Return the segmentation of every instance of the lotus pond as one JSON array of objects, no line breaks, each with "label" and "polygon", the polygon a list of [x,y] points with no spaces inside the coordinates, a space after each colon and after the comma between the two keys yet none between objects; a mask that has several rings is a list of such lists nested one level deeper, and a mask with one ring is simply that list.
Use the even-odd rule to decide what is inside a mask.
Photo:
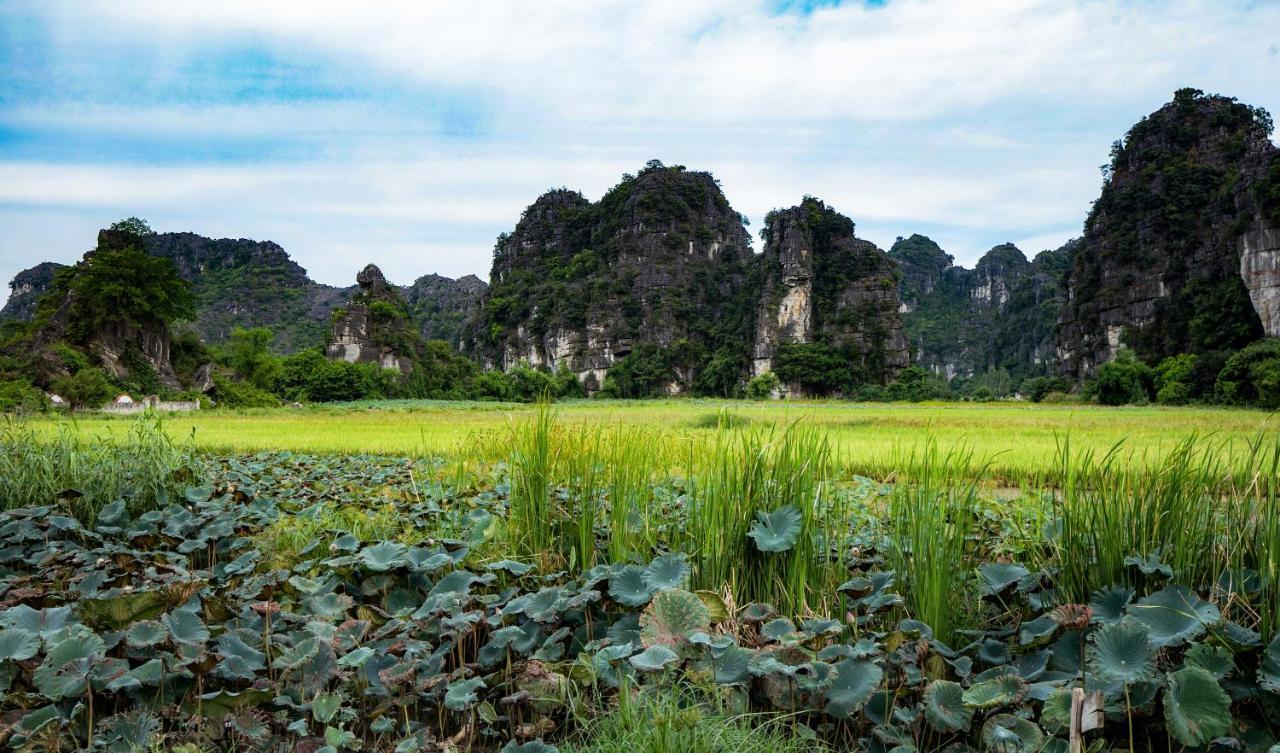
[{"label": "lotus pond", "polygon": [[1102,726],[1079,737],[1089,750],[1272,750],[1280,736],[1280,445],[1259,440],[1244,453],[1192,437],[1156,463],[1127,463],[1125,454],[1075,451],[1064,441],[1055,488],[1010,490],[987,482],[987,459],[925,442],[898,457],[894,472],[873,480],[841,471],[819,426],[721,423],[712,440],[675,464],[644,430],[622,426],[565,426],[546,408],[512,422],[492,461],[280,453],[199,455],[147,418],[122,442],[93,442],[74,432],[51,439],[15,425],[0,431],[0,743],[25,751],[606,751],[1068,751],[1074,693],[1100,705]]}]

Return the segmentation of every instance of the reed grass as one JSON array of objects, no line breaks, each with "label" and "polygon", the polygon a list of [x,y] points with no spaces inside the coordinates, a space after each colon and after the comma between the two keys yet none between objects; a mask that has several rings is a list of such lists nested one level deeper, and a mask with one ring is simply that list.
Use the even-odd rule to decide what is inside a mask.
[{"label": "reed grass", "polygon": [[911,616],[929,625],[940,640],[950,643],[957,629],[968,626],[968,596],[972,590],[971,550],[978,544],[971,539],[978,528],[977,514],[979,491],[986,467],[975,463],[972,452],[961,448],[941,449],[936,441],[928,440],[921,446],[900,452],[895,464],[901,471],[889,497],[886,522],[890,541],[888,559],[899,578]]},{"label": "reed grass", "polygon": [[538,403],[531,417],[523,421],[511,420],[509,426],[510,454],[509,458],[510,480],[510,493],[508,529],[512,544],[518,554],[528,557],[537,557],[558,548],[550,495],[557,450],[553,438],[555,411],[547,402]]},{"label": "reed grass", "polygon": [[85,433],[72,422],[60,422],[53,431],[36,431],[28,424],[10,418],[0,425],[0,509],[49,505],[91,526],[104,506],[120,499],[132,516],[170,504],[193,477],[193,456],[189,443],[180,442],[167,434],[160,418],[149,414],[133,420],[127,432],[100,437]]}]

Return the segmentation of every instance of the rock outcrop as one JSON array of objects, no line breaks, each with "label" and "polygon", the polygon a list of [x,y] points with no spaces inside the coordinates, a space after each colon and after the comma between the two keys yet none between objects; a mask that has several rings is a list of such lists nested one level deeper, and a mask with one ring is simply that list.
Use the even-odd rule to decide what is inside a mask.
[{"label": "rock outcrop", "polygon": [[903,320],[913,362],[950,378],[975,376],[992,369],[1005,368],[1015,379],[1055,370],[1055,323],[1064,297],[1062,279],[1075,245],[1040,253],[1030,262],[1014,244],[997,245],[981,257],[972,270],[954,265],[953,258],[925,236],[915,235],[896,242],[888,254],[900,265]]},{"label": "rock outcrop", "polygon": [[[813,198],[806,198],[799,206],[772,212],[766,219],[763,252],[757,262],[763,283],[756,310],[751,373],[758,375],[772,370],[780,346],[821,342],[845,358],[862,380],[884,383],[908,364],[907,345],[902,331],[896,264],[871,242],[854,237],[855,223]],[[794,393],[796,385],[786,385]]]},{"label": "rock outcrop", "polygon": [[44,262],[20,272],[9,283],[9,297],[4,307],[0,309],[0,321],[7,320],[29,321],[34,318],[39,299],[51,289],[56,272],[66,266],[53,262]]},{"label": "rock outcrop", "polygon": [[460,345],[467,321],[477,312],[488,285],[473,274],[455,279],[433,274],[418,277],[413,284],[401,289],[411,316],[424,340],[444,340],[455,348]]},{"label": "rock outcrop", "polygon": [[513,232],[500,237],[495,247],[490,287],[468,330],[465,348],[490,365],[506,369],[520,362],[574,371],[589,392],[602,387],[606,371],[639,347],[681,351],[688,355],[666,389],[674,394],[688,389],[711,354],[724,347],[737,348],[745,361],[751,307],[742,294],[753,259],[746,230],[710,174],[652,163],[637,175],[627,176],[595,204],[576,192],[558,188],[543,195],[526,210]]},{"label": "rock outcrop", "polygon": [[355,363],[378,363],[382,368],[399,370],[402,374],[412,372],[415,339],[409,336],[408,308],[399,289],[389,284],[378,266],[369,264],[357,274],[358,290],[347,307],[334,311],[334,321],[326,348],[328,358]]},{"label": "rock outcrop", "polygon": [[1277,234],[1280,229],[1280,158],[1269,139],[1270,117],[1262,111],[1226,98],[1184,88],[1169,103],[1134,126],[1114,148],[1103,191],[1090,214],[1068,280],[1068,300],[1061,313],[1058,346],[1065,373],[1083,379],[1126,344],[1150,362],[1175,353],[1234,349],[1265,334],[1280,334],[1275,311],[1277,291]]}]

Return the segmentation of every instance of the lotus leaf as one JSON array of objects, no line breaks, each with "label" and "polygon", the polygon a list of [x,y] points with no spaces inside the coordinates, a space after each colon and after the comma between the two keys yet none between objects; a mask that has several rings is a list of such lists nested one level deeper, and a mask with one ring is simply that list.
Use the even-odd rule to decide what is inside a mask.
[{"label": "lotus leaf", "polygon": [[535,740],[523,743],[518,743],[514,740],[509,740],[498,753],[559,753],[557,747],[553,745],[547,744],[540,740]]},{"label": "lotus leaf", "polygon": [[99,630],[116,630],[123,629],[136,621],[154,619],[164,613],[166,606],[163,594],[157,591],[140,591],[102,599],[82,599],[78,605],[80,617],[87,624]]},{"label": "lotus leaf", "polygon": [[683,587],[689,575],[690,571],[685,555],[676,553],[662,555],[656,558],[644,569],[643,576],[644,583],[650,591],[658,591],[666,589],[674,589]]},{"label": "lotus leaf", "polygon": [[731,646],[720,655],[715,657],[712,663],[714,681],[719,684],[737,684],[747,682],[750,677],[750,663],[753,656],[752,652],[737,646]]},{"label": "lotus leaf", "polygon": [[989,718],[983,726],[981,737],[983,749],[995,753],[1038,753],[1044,746],[1045,739],[1043,733],[1034,723],[1012,714],[998,714]]},{"label": "lotus leaf", "polygon": [[1189,666],[1197,666],[1207,671],[1217,679],[1220,680],[1228,676],[1234,669],[1234,663],[1232,655],[1225,649],[1220,646],[1199,643],[1191,646],[1187,651],[1184,657],[1184,665]]},{"label": "lotus leaf", "polygon": [[1174,573],[1172,567],[1162,561],[1160,552],[1156,551],[1145,557],[1131,555],[1124,557],[1124,565],[1136,568],[1145,576],[1152,577],[1172,578]]},{"label": "lotus leaf", "polygon": [[196,613],[185,609],[177,609],[162,616],[160,619],[176,642],[192,645],[198,645],[208,641],[210,634],[208,628]]},{"label": "lotus leaf", "polygon": [[879,666],[869,661],[853,659],[845,659],[835,665],[835,676],[826,694],[827,702],[825,709],[827,713],[838,718],[848,718],[857,710],[865,705],[879,686],[884,674]]},{"label": "lotus leaf", "polygon": [[726,604],[724,600],[720,595],[713,591],[705,590],[696,591],[697,596],[701,599],[708,610],[710,618],[713,623],[720,622],[728,619],[730,615]]},{"label": "lotus leaf", "polygon": [[1051,640],[1058,627],[1058,623],[1052,616],[1045,614],[1032,620],[1022,623],[1019,628],[1019,644],[1023,646],[1034,644],[1041,644]]},{"label": "lotus leaf", "polygon": [[403,544],[392,541],[384,541],[367,547],[361,551],[359,557],[366,568],[374,572],[384,572],[408,564],[407,547]]},{"label": "lotus leaf", "polygon": [[1150,632],[1144,624],[1133,620],[1126,620],[1121,622],[1105,625],[1094,636],[1094,647],[1088,658],[1090,670],[1105,682],[1123,685],[1132,685],[1150,680],[1154,673],[1154,652]]},{"label": "lotus leaf", "polygon": [[1015,674],[1003,674],[977,682],[963,692],[962,701],[967,706],[978,709],[990,709],[1019,703],[1027,692],[1027,683]]},{"label": "lotus leaf", "polygon": [[315,696],[312,700],[311,705],[312,715],[318,722],[326,724],[332,720],[341,706],[342,700],[340,695],[333,693],[322,693]]},{"label": "lotus leaf", "polygon": [[33,681],[37,689],[45,696],[55,700],[82,694],[92,671],[94,661],[104,656],[105,646],[102,638],[89,631],[81,629],[58,642],[50,648],[43,661],[33,672]]},{"label": "lotus leaf", "polygon": [[1259,669],[1257,674],[1258,684],[1264,689],[1274,693],[1280,693],[1280,632],[1274,638],[1263,653]]},{"label": "lotus leaf", "polygon": [[630,657],[629,662],[636,669],[643,672],[658,672],[679,661],[679,655],[665,645],[651,645],[641,653]]},{"label": "lotus leaf", "polygon": [[924,711],[926,720],[936,731],[946,733],[967,731],[972,724],[973,710],[964,704],[962,687],[957,683],[945,680],[936,680],[927,686],[924,693]]},{"label": "lotus leaf", "polygon": [[116,715],[104,722],[100,740],[96,741],[109,753],[131,753],[152,750],[156,734],[161,729],[160,720],[152,712],[142,711],[134,713]]},{"label": "lotus leaf", "polygon": [[1115,586],[1095,592],[1092,596],[1090,606],[1093,613],[1092,621],[1096,623],[1107,624],[1118,622],[1125,617],[1125,608],[1131,603],[1134,596],[1133,589],[1123,586]]},{"label": "lotus leaf", "polygon": [[809,693],[816,693],[827,689],[834,680],[834,670],[832,665],[824,661],[816,660],[799,665],[794,672],[795,683],[799,690]]},{"label": "lotus leaf", "polygon": [[1016,563],[1006,563],[998,562],[981,565],[978,569],[983,596],[993,596],[1004,592],[1017,584],[1030,579],[1031,573],[1026,567]]},{"label": "lotus leaf", "polygon": [[1194,747],[1205,745],[1227,733],[1231,726],[1230,699],[1212,675],[1200,667],[1185,667],[1167,676],[1163,705],[1167,728],[1171,735],[1183,745]]},{"label": "lotus leaf", "polygon": [[795,625],[791,620],[784,618],[776,618],[762,625],[760,631],[762,636],[769,640],[777,642],[784,642],[796,640],[800,637],[797,633]]},{"label": "lotus leaf", "polygon": [[463,711],[476,704],[478,700],[477,691],[486,687],[482,678],[472,678],[467,680],[450,682],[447,689],[444,700],[445,707],[454,711]]},{"label": "lotus leaf", "polygon": [[24,661],[36,655],[40,647],[40,639],[36,634],[20,628],[8,628],[0,631],[0,661]]},{"label": "lotus leaf", "polygon": [[708,630],[710,626],[710,615],[702,601],[694,593],[673,588],[656,592],[640,617],[640,635],[643,645],[647,647],[658,645],[679,646],[687,643],[690,635],[695,632]]},{"label": "lotus leaf", "polygon": [[165,675],[164,663],[160,658],[155,658],[113,679],[107,684],[105,689],[110,692],[156,686],[160,685]]},{"label": "lotus leaf", "polygon": [[1054,689],[1045,700],[1043,706],[1040,719],[1041,726],[1046,730],[1052,733],[1068,732],[1071,724],[1072,689],[1068,687]]},{"label": "lotus leaf", "polygon": [[0,626],[8,628],[19,628],[37,635],[42,639],[46,639],[74,622],[72,610],[70,606],[36,610],[25,604],[19,604],[0,613]]},{"label": "lotus leaf", "polygon": [[145,620],[131,625],[125,633],[125,640],[128,645],[141,648],[152,647],[165,642],[169,636],[168,630],[163,623],[157,620]]},{"label": "lotus leaf", "polygon": [[339,665],[345,667],[357,668],[362,667],[376,653],[374,649],[367,646],[356,648],[345,655],[338,660]]},{"label": "lotus leaf", "polygon": [[609,581],[609,595],[616,601],[625,606],[632,607],[641,607],[648,603],[652,592],[646,583],[645,574],[645,569],[634,565],[629,565],[615,569]]},{"label": "lotus leaf", "polygon": [[492,571],[505,571],[517,577],[525,575],[533,569],[532,565],[522,563],[507,559],[488,564],[485,568]]},{"label": "lotus leaf", "polygon": [[1219,610],[1215,605],[1201,600],[1199,596],[1182,586],[1173,584],[1128,606],[1128,611],[1131,616],[1146,625],[1150,631],[1152,642],[1158,647],[1177,647],[1203,634],[1207,628],[1218,623],[1221,619]]},{"label": "lotus leaf", "polygon": [[217,651],[223,658],[216,669],[219,674],[230,679],[252,681],[257,673],[265,669],[265,653],[249,645],[235,632],[227,632],[220,636],[217,643]]},{"label": "lotus leaf", "polygon": [[741,613],[741,620],[746,623],[751,624],[762,623],[776,615],[776,611],[770,604],[757,603],[753,603],[746,606]]},{"label": "lotus leaf", "polygon": [[770,512],[760,510],[756,511],[756,518],[746,535],[754,540],[756,548],[760,551],[770,553],[787,552],[796,546],[803,529],[803,514],[795,505],[785,505]]}]

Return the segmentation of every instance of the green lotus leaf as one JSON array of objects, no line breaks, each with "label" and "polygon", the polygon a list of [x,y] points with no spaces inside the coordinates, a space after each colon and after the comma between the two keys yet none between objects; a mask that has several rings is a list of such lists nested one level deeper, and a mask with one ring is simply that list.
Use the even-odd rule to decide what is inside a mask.
[{"label": "green lotus leaf", "polygon": [[1213,675],[1200,667],[1185,667],[1168,675],[1163,703],[1167,729],[1173,737],[1185,746],[1194,747],[1202,746],[1227,734],[1231,726],[1230,699]]},{"label": "green lotus leaf", "polygon": [[1027,568],[1017,563],[1007,563],[996,562],[981,565],[978,569],[983,596],[992,596],[1003,592],[1026,579],[1030,579],[1031,573]]},{"label": "green lotus leaf", "polygon": [[273,667],[285,671],[290,671],[297,668],[310,661],[319,654],[320,646],[316,638],[306,638],[280,652],[273,660]]},{"label": "green lotus leaf", "polygon": [[687,580],[690,570],[685,555],[678,553],[662,555],[656,558],[644,569],[643,580],[650,591],[657,591],[668,589],[682,588]]},{"label": "green lotus leaf", "polygon": [[1052,733],[1068,732],[1070,727],[1072,699],[1072,689],[1069,687],[1055,688],[1044,702],[1040,719],[1041,726],[1046,730]]},{"label": "green lotus leaf", "polygon": [[223,658],[217,667],[217,673],[227,679],[253,681],[258,673],[265,669],[265,653],[249,645],[236,632],[228,632],[218,637],[217,651]]},{"label": "green lotus leaf", "polygon": [[983,750],[993,753],[1037,753],[1043,748],[1045,740],[1044,734],[1034,723],[1012,714],[996,714],[989,718],[983,726],[981,737]]},{"label": "green lotus leaf", "polygon": [[559,753],[558,748],[556,746],[545,743],[540,740],[535,740],[522,743],[518,743],[514,740],[509,740],[501,749],[498,753]]},{"label": "green lotus leaf", "polygon": [[385,541],[367,547],[360,552],[359,556],[361,561],[368,570],[375,572],[384,572],[408,564],[407,553],[407,547],[399,542]]},{"label": "green lotus leaf", "polygon": [[816,693],[826,690],[834,681],[834,669],[832,664],[818,660],[806,662],[796,667],[793,677],[797,688],[803,692]]},{"label": "green lotus leaf", "polygon": [[480,580],[478,576],[466,570],[454,570],[443,577],[434,584],[428,594],[429,596],[454,595],[465,595],[469,593],[472,586]]},{"label": "green lotus leaf", "polygon": [[58,708],[52,704],[26,714],[13,726],[14,739],[10,739],[10,747],[16,747],[20,738],[30,738],[42,729],[51,724],[62,725],[65,720]]},{"label": "green lotus leaf", "polygon": [[203,644],[208,641],[210,634],[208,628],[196,613],[185,609],[178,609],[162,616],[161,621],[175,640],[180,643],[191,645]]},{"label": "green lotus leaf", "polygon": [[1019,626],[1019,645],[1024,646],[1035,644],[1041,644],[1051,640],[1058,627],[1058,623],[1049,614],[1045,614],[1032,620],[1024,622]]},{"label": "green lotus leaf", "polygon": [[1153,577],[1173,578],[1173,572],[1172,567],[1162,561],[1160,552],[1157,551],[1145,557],[1134,555],[1126,556],[1123,561],[1125,566],[1137,568],[1144,576]]},{"label": "green lotus leaf", "polygon": [[1125,586],[1115,586],[1095,592],[1092,596],[1090,606],[1093,612],[1092,621],[1101,624],[1108,624],[1118,622],[1125,617],[1125,609],[1131,602],[1134,596],[1134,590]]},{"label": "green lotus leaf", "polygon": [[679,646],[687,643],[690,635],[699,631],[705,632],[710,626],[710,614],[699,596],[687,591],[673,588],[656,592],[650,604],[646,607],[640,618],[640,633],[642,644],[647,647],[658,645]]},{"label": "green lotus leaf", "polygon": [[1280,693],[1280,632],[1275,637],[1263,653],[1257,676],[1259,687],[1274,693]]},{"label": "green lotus leaf", "polygon": [[485,568],[491,571],[505,571],[517,577],[521,577],[529,572],[533,569],[532,565],[522,563],[507,559],[488,564]]},{"label": "green lotus leaf", "polygon": [[864,706],[879,686],[883,676],[881,668],[873,662],[854,659],[846,659],[835,664],[835,676],[826,694],[827,701],[825,709],[828,714],[838,718],[847,718]]},{"label": "green lotus leaf", "polygon": [[125,633],[125,641],[129,646],[143,648],[156,646],[166,641],[170,635],[164,624],[157,620],[145,620],[131,625]]},{"label": "green lotus leaf", "polygon": [[445,707],[454,711],[463,711],[475,705],[478,700],[477,691],[486,687],[482,678],[472,678],[461,681],[450,682],[447,689],[444,700]]},{"label": "green lotus leaf", "polygon": [[338,661],[339,666],[357,668],[362,667],[376,653],[374,649],[367,646],[363,646],[355,649],[343,656]]},{"label": "green lotus leaf", "polygon": [[1184,666],[1197,666],[1207,671],[1218,680],[1225,679],[1234,669],[1234,660],[1230,652],[1221,646],[1199,643],[1191,646],[1187,651],[1184,657]]},{"label": "green lotus leaf", "polygon": [[658,672],[679,661],[679,655],[665,645],[652,645],[639,654],[630,657],[629,662],[636,669],[643,672]]},{"label": "green lotus leaf", "polygon": [[0,631],[0,661],[24,661],[36,655],[40,647],[40,639],[36,634],[20,628],[9,628]]},{"label": "green lotus leaf", "polygon": [[[272,697],[270,692],[264,689],[250,688],[238,693],[225,690],[200,695],[198,707],[202,715],[213,721],[221,721],[230,714],[242,709],[255,707],[270,701]],[[193,703],[190,710],[194,712],[197,705]]]},{"label": "green lotus leaf", "polygon": [[1134,618],[1146,625],[1150,631],[1152,642],[1158,647],[1176,647],[1202,635],[1207,628],[1218,623],[1222,617],[1216,605],[1201,600],[1198,595],[1183,586],[1173,585],[1142,599],[1128,607],[1128,613]]},{"label": "green lotus leaf", "polygon": [[795,505],[785,505],[770,512],[760,510],[756,511],[756,519],[752,524],[747,535],[754,540],[756,548],[763,552],[773,553],[789,551],[796,545],[803,530],[803,514]]},{"label": "green lotus leaf", "polygon": [[1149,630],[1144,624],[1131,619],[1117,623],[1105,625],[1095,633],[1093,650],[1089,652],[1088,661],[1091,672],[1105,682],[1128,686],[1148,681],[1154,677],[1154,652]]},{"label": "green lotus leaf", "polygon": [[87,629],[80,628],[52,646],[33,674],[33,681],[37,689],[45,696],[55,700],[66,697],[78,696],[84,692],[94,661],[102,658],[106,652],[103,639]]},{"label": "green lotus leaf", "polygon": [[342,697],[335,693],[320,693],[313,698],[311,704],[311,709],[313,717],[320,723],[326,724],[334,718],[342,704]]},{"label": "green lotus leaf", "polygon": [[136,712],[116,715],[104,721],[94,745],[99,745],[108,753],[128,753],[153,750],[157,734],[161,728],[161,723],[156,715],[148,711]]},{"label": "green lotus leaf", "polygon": [[946,733],[968,731],[972,723],[973,709],[964,704],[962,687],[957,683],[945,680],[936,680],[927,686],[924,693],[924,711],[926,720],[935,731]]},{"label": "green lotus leaf", "polygon": [[78,611],[84,623],[101,630],[120,630],[137,621],[154,619],[164,613],[167,606],[163,594],[158,591],[139,591],[102,599],[81,599],[77,605]]},{"label": "green lotus leaf", "polygon": [[800,637],[797,633],[795,625],[791,620],[784,618],[776,618],[764,624],[761,628],[761,635],[770,640],[777,642],[782,642],[794,640]]},{"label": "green lotus leaf", "polygon": [[164,677],[164,663],[160,658],[155,658],[115,678],[106,685],[105,689],[109,692],[116,692],[144,687],[154,687],[159,685]]},{"label": "green lotus leaf", "polygon": [[713,660],[713,680],[719,684],[737,684],[747,682],[750,678],[750,664],[753,654],[750,650],[735,646],[731,646]]},{"label": "green lotus leaf", "polygon": [[641,607],[648,603],[652,592],[645,581],[644,568],[633,565],[629,565],[616,569],[611,576],[608,589],[610,597],[622,605],[630,607]]},{"label": "green lotus leaf", "polygon": [[19,628],[37,635],[42,639],[46,639],[74,622],[74,615],[70,606],[36,610],[25,604],[19,604],[0,613],[0,626],[8,628]]},{"label": "green lotus leaf", "polygon": [[1019,676],[1012,674],[1002,674],[976,683],[962,693],[962,702],[967,706],[977,709],[990,709],[1002,706],[1014,705],[1020,702],[1027,692],[1027,683]]},{"label": "green lotus leaf", "polygon": [[741,616],[741,620],[748,624],[762,623],[776,615],[776,611],[771,605],[762,603],[753,603],[746,606],[742,611]]}]

